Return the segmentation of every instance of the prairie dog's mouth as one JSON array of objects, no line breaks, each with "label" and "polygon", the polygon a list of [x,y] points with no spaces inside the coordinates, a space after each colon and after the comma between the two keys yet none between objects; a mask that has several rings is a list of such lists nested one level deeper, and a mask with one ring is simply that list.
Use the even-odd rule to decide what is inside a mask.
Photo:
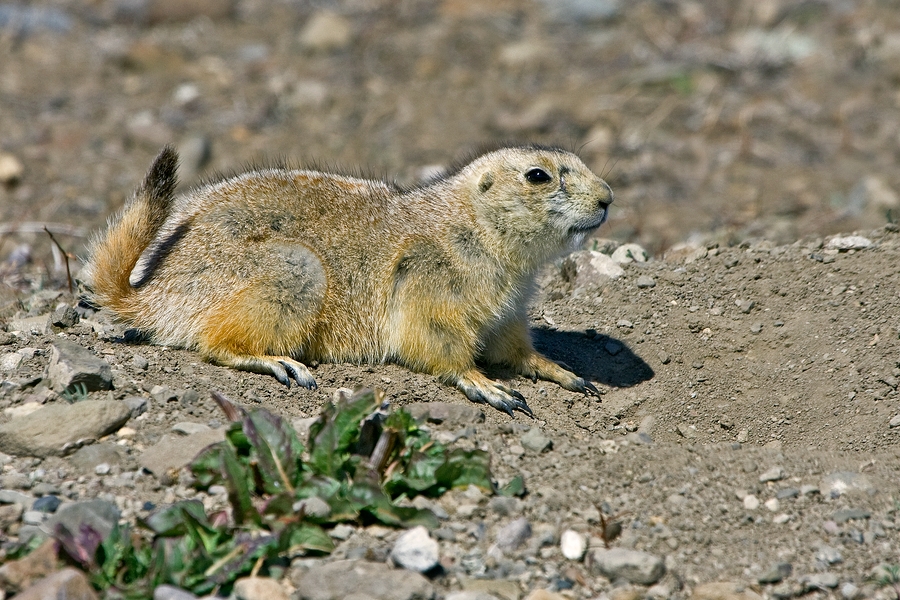
[{"label": "prairie dog's mouth", "polygon": [[596,216],[590,219],[585,219],[573,225],[569,229],[570,234],[576,234],[589,232],[599,227],[607,220],[608,214],[608,207],[606,207],[599,216]]}]

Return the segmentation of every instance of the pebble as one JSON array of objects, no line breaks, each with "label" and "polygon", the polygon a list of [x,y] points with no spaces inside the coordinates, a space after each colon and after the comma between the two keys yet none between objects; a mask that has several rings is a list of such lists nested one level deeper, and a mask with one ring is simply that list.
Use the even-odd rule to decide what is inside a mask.
[{"label": "pebble", "polygon": [[565,258],[561,265],[561,273],[564,280],[571,284],[574,296],[587,295],[593,295],[608,282],[624,276],[625,270],[608,255],[594,251],[577,251]]},{"label": "pebble", "polygon": [[872,246],[872,241],[866,237],[860,236],[839,236],[831,239],[827,242],[825,247],[829,249],[835,249],[840,251],[859,250]]},{"label": "pebble", "polygon": [[237,580],[234,585],[233,594],[236,600],[289,600],[289,596],[283,587],[274,579],[266,577],[245,577]]},{"label": "pebble", "polygon": [[186,436],[166,434],[153,446],[144,451],[138,460],[141,466],[155,475],[164,485],[170,483],[179,470],[189,464],[199,452],[207,446],[224,440],[224,429],[211,429]]},{"label": "pebble", "polygon": [[86,400],[72,404],[56,404],[48,405],[22,418],[0,425],[0,451],[19,456],[34,456],[39,457],[60,456],[88,441],[96,440],[119,429],[131,416],[130,410],[122,402]]},{"label": "pebble", "polygon": [[612,260],[619,264],[626,264],[634,262],[640,263],[644,263],[648,261],[650,257],[649,253],[638,244],[630,243],[626,243],[618,247],[611,255]]},{"label": "pebble", "polygon": [[836,574],[828,572],[807,575],[801,578],[800,581],[805,587],[805,591],[810,591],[835,588],[839,585],[839,580]]},{"label": "pebble", "polygon": [[52,598],[71,600],[95,600],[99,599],[84,573],[73,568],[65,568],[43,578],[37,583],[21,592],[15,596],[16,600],[44,600]]},{"label": "pebble", "polygon": [[759,476],[759,482],[764,483],[772,481],[778,481],[784,478],[785,474],[783,468],[779,466],[776,466],[769,469]]},{"label": "pebble", "polygon": [[756,304],[752,301],[746,300],[737,299],[739,300],[735,300],[735,304],[741,312],[745,314],[749,314]]},{"label": "pebble", "polygon": [[495,542],[498,547],[503,550],[514,550],[523,545],[532,534],[532,528],[528,520],[525,517],[514,520],[499,530],[496,536]]},{"label": "pebble", "polygon": [[840,591],[842,597],[846,600],[854,600],[859,595],[860,591],[859,587],[850,582],[846,582],[841,586]]},{"label": "pebble", "polygon": [[891,428],[895,428],[900,427],[900,414],[898,414],[891,418],[889,422],[889,427]]},{"label": "pebble", "polygon": [[149,363],[148,359],[141,355],[135,354],[132,360],[132,366],[136,369],[142,371],[146,371],[149,367]]},{"label": "pebble", "polygon": [[802,492],[798,489],[793,487],[787,487],[789,488],[784,488],[775,493],[777,499],[782,500],[794,498],[798,497]]},{"label": "pebble", "polygon": [[0,153],[0,183],[9,185],[20,181],[24,172],[24,166],[20,160],[14,155],[7,153]]},{"label": "pebble", "polygon": [[760,500],[754,495],[750,494],[743,497],[743,503],[744,507],[748,510],[754,510],[758,509],[760,505]]},{"label": "pebble", "polygon": [[150,391],[151,398],[157,402],[164,405],[170,401],[174,401],[178,399],[177,393],[167,386],[159,385],[154,385]]},{"label": "pebble", "polygon": [[344,541],[348,539],[352,536],[356,529],[352,526],[347,524],[341,523],[336,526],[331,530],[329,531],[329,535],[333,538],[337,540]]},{"label": "pebble", "polygon": [[665,573],[665,566],[662,559],[648,553],[622,548],[607,549],[603,548],[593,550],[591,570],[594,574],[601,575],[612,581],[623,579],[635,584],[646,585],[651,585],[660,580]]},{"label": "pebble", "polygon": [[869,479],[864,475],[858,473],[846,471],[832,472],[824,477],[819,487],[823,494],[835,498],[845,494],[856,492],[862,492],[870,495],[875,493],[876,489]]},{"label": "pebble", "polygon": [[471,592],[481,593],[505,600],[517,600],[520,596],[520,589],[518,583],[514,581],[499,579],[478,579],[467,577],[459,577],[460,584],[463,590]]},{"label": "pebble", "polygon": [[132,418],[135,418],[145,413],[148,407],[148,401],[146,398],[138,396],[131,396],[125,398],[122,402],[129,408]]},{"label": "pebble", "polygon": [[605,350],[611,355],[614,356],[618,354],[623,349],[623,345],[617,342],[611,340],[606,342],[604,346]]},{"label": "pebble", "polygon": [[50,361],[47,370],[47,378],[52,389],[59,394],[76,384],[83,385],[88,391],[105,390],[112,389],[112,370],[108,362],[95,356],[91,351],[73,342],[66,340],[58,340],[51,347]]},{"label": "pebble", "polygon": [[751,333],[756,334],[762,333],[761,332],[763,328],[763,324],[760,322],[755,322],[751,325],[750,329]]},{"label": "pebble", "polygon": [[185,590],[171,585],[164,584],[156,587],[153,592],[153,600],[195,600],[197,596]]},{"label": "pebble", "polygon": [[791,564],[786,562],[779,562],[774,565],[757,578],[758,583],[765,584],[778,583],[790,576],[792,574],[793,568]]},{"label": "pebble", "polygon": [[95,499],[69,504],[61,508],[47,520],[46,527],[48,531],[53,531],[59,525],[63,525],[71,532],[78,532],[83,524],[90,526],[104,538],[109,535],[113,527],[119,520],[121,515],[116,505],[105,500]]},{"label": "pebble", "polygon": [[520,442],[524,448],[533,452],[540,453],[551,449],[553,445],[552,440],[542,432],[540,428],[536,427],[532,427],[520,438]]},{"label": "pebble", "polygon": [[845,523],[851,520],[860,520],[869,519],[872,514],[868,511],[863,509],[853,508],[849,508],[847,509],[840,509],[834,512],[832,516],[833,519],[836,523],[841,524]]},{"label": "pebble", "polygon": [[424,402],[410,404],[403,407],[417,420],[444,425],[451,427],[461,427],[484,422],[485,418],[483,410],[472,404],[455,404],[447,402]]},{"label": "pebble", "polygon": [[45,513],[39,511],[33,510],[29,510],[23,512],[21,519],[24,524],[29,525],[40,525],[44,522],[45,518]]},{"label": "pebble", "polygon": [[32,505],[32,509],[43,513],[55,513],[59,507],[61,503],[60,499],[54,495],[45,495],[35,500]]},{"label": "pebble", "polygon": [[369,598],[373,600],[417,600],[434,597],[434,589],[429,580],[419,573],[403,569],[392,569],[387,564],[360,560],[339,560],[333,562],[314,564],[304,571],[291,571],[291,582],[297,589],[302,590],[304,600],[345,600],[353,594],[358,594],[358,598]]},{"label": "pebble", "polygon": [[190,422],[179,422],[172,426],[172,431],[185,435],[189,435],[209,431],[212,429],[207,425],[202,423]]},{"label": "pebble", "polygon": [[[331,508],[329,504],[317,496],[312,497],[297,501],[293,504],[292,508],[295,513],[302,511],[307,515],[316,518],[324,519],[331,514]],[[225,489],[223,486],[222,493],[225,494]],[[210,492],[214,491],[211,486]]]},{"label": "pebble", "polygon": [[560,545],[561,551],[564,557],[570,560],[580,560],[584,554],[586,549],[586,542],[584,537],[579,533],[573,530],[567,530],[562,533],[560,540]]},{"label": "pebble", "polygon": [[643,289],[652,288],[656,286],[656,280],[649,276],[643,275],[638,277],[636,284],[637,287]]},{"label": "pebble", "polygon": [[390,553],[391,560],[397,565],[405,569],[422,573],[428,572],[436,567],[439,561],[439,546],[437,541],[430,537],[427,529],[421,526],[417,526],[403,533],[396,541]]},{"label": "pebble", "polygon": [[742,583],[730,582],[712,582],[699,585],[695,587],[691,596],[691,600],[763,600],[761,596]]},{"label": "pebble", "polygon": [[826,545],[820,546],[815,555],[816,560],[818,560],[829,565],[843,563],[843,558],[841,552],[836,548]]},{"label": "pebble", "polygon": [[771,498],[764,503],[765,508],[771,512],[776,512],[779,510],[780,506],[779,500],[776,498]]},{"label": "pebble", "polygon": [[50,317],[50,323],[54,326],[60,328],[68,328],[72,327],[79,322],[80,318],[76,310],[72,306],[61,306],[52,313]]},{"label": "pebble", "polygon": [[329,11],[321,11],[312,15],[299,34],[299,40],[302,47],[308,51],[317,52],[326,52],[340,50],[348,46],[352,40],[352,28],[350,22],[341,16]]},{"label": "pebble", "polygon": [[0,372],[5,372],[9,373],[17,370],[24,360],[24,355],[20,352],[13,352],[0,355]]}]

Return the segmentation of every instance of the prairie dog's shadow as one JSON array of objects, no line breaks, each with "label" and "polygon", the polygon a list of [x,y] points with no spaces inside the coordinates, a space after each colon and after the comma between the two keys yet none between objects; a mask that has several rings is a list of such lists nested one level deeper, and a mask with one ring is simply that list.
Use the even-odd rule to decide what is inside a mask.
[{"label": "prairie dog's shadow", "polygon": [[[633,386],[652,378],[655,373],[648,363],[632,351],[626,343],[619,339],[598,333],[592,339],[579,332],[558,331],[545,328],[532,329],[532,336],[536,349],[549,358],[566,364],[578,375],[588,380],[612,387],[623,388]],[[616,353],[611,353],[610,348]]]}]

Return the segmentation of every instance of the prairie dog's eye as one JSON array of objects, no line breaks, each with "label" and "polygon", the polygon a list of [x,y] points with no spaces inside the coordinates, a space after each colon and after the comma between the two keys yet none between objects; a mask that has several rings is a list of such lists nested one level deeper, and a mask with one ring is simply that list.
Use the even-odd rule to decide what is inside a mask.
[{"label": "prairie dog's eye", "polygon": [[542,169],[538,168],[532,168],[525,173],[525,177],[528,182],[535,184],[548,182],[552,180],[552,178],[547,172]]}]

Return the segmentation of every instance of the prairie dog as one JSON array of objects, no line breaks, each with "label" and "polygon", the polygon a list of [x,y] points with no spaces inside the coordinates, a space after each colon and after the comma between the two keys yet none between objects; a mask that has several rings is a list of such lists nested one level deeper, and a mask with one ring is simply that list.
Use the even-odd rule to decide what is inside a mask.
[{"label": "prairie dog", "polygon": [[162,150],[129,203],[92,244],[85,277],[95,303],[109,308],[125,322],[149,334],[154,343],[198,350],[211,363],[275,376],[281,383],[316,388],[316,382],[302,361],[375,363],[390,362],[435,375],[473,400],[507,412],[532,413],[521,393],[483,375],[475,362],[509,365],[517,374],[556,382],[568,390],[597,395],[596,387],[533,350],[525,310],[536,272],[546,262],[579,246],[587,234],[605,222],[613,196],[611,188],[571,153],[553,148],[525,146],[504,148],[481,155],[459,169],[432,182],[405,191],[386,183],[305,170],[274,168],[248,172],[174,197],[178,156],[170,146]]}]

